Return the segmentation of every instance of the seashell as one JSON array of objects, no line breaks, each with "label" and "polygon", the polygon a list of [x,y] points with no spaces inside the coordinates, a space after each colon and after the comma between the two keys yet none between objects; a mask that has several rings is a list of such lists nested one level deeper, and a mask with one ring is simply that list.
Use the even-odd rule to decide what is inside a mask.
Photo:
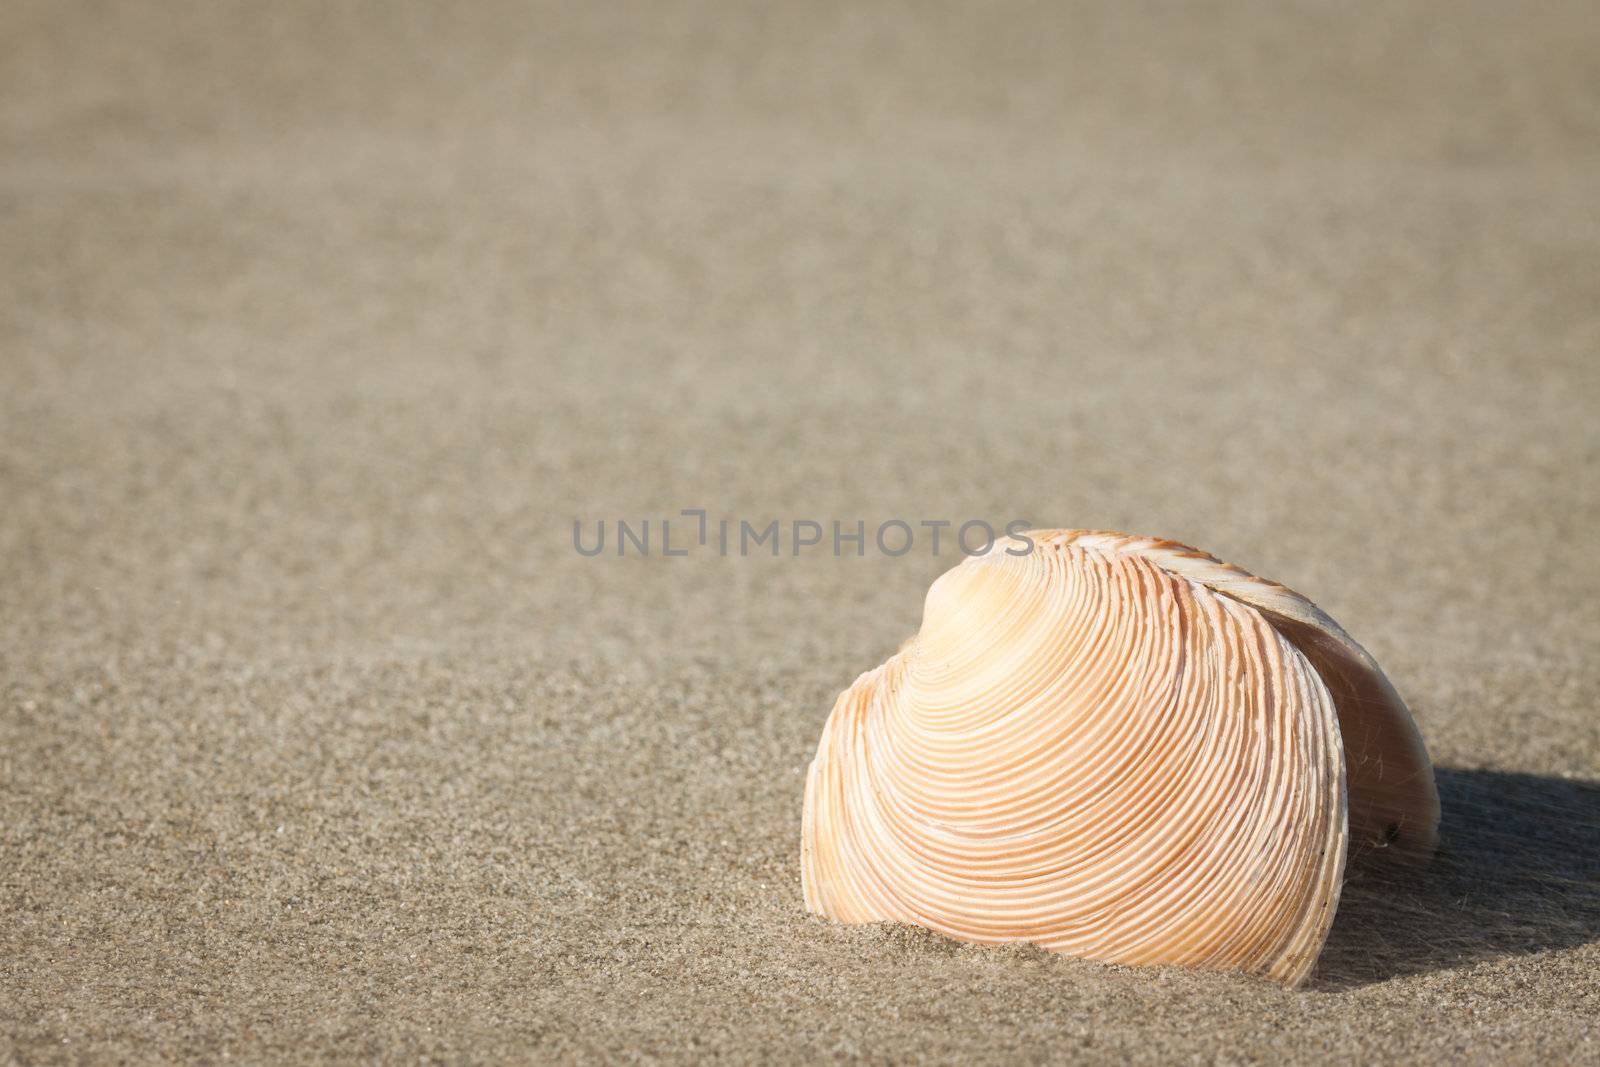
[{"label": "seashell", "polygon": [[1167,964],[1257,973],[1294,986],[1310,973],[1333,920],[1351,845],[1389,862],[1424,863],[1436,845],[1438,801],[1428,755],[1403,701],[1369,655],[1313,603],[1290,590],[1172,541],[1106,532],[1040,531],[997,544],[947,571],[929,588],[920,633],[838,697],[806,779],[801,878],[808,910],[840,922],[902,921],[977,943],[1028,942],[1071,955],[1130,964]]}]

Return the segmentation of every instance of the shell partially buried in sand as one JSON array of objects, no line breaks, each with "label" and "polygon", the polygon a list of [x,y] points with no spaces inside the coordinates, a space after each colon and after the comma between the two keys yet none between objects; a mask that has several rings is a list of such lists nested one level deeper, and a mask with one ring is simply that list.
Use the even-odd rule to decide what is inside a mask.
[{"label": "shell partially buried in sand", "polygon": [[1259,973],[1292,985],[1308,976],[1328,934],[1352,844],[1392,862],[1426,862],[1435,846],[1439,805],[1429,759],[1406,707],[1376,664],[1332,619],[1294,592],[1174,542],[1104,532],[1042,531],[999,543],[940,576],[927,595],[921,630],[901,651],[840,694],[807,778],[802,849],[803,892],[809,910],[842,922],[905,921],[974,943],[1025,941],[1077,956],[1134,964],[1169,964]]}]

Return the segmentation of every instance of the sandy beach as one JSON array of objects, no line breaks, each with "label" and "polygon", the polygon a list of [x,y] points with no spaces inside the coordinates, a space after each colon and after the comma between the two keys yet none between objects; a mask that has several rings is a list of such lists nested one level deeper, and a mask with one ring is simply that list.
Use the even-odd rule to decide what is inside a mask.
[{"label": "sandy beach", "polygon": [[[1600,12],[1591,4],[725,4],[11,3],[0,16],[0,1062],[763,1061],[1600,1063],[1600,121]],[[737,523],[967,521],[1131,530],[1192,543],[1310,595],[1372,651],[1409,702],[1439,770],[1443,852],[1429,873],[1400,883],[1353,877],[1317,973],[1300,991],[1224,975],[1100,965],[1021,947],[974,948],[906,926],[836,926],[805,914],[798,865],[803,778],[834,696],[916,631],[927,585],[957,558],[930,553],[580,554],[573,523],[678,520],[685,508]]]}]

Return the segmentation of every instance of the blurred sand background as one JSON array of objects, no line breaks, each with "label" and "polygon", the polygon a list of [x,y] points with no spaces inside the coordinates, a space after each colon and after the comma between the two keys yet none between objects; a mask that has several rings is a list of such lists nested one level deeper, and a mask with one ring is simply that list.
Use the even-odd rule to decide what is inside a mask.
[{"label": "blurred sand background", "polygon": [[[0,26],[0,1060],[816,1059],[1595,1062],[1600,1056],[1600,481],[1600,11],[1592,4],[718,4],[8,3]],[[1127,529],[1190,541],[1313,596],[1375,653],[1412,705],[1440,769],[1447,854],[1419,884],[1351,886],[1318,977],[1307,989],[957,945],[906,927],[835,928],[803,913],[797,863],[803,771],[836,691],[898,647],[947,557],[584,559],[572,550],[571,521],[666,516],[689,506],[736,518],[967,519]]]}]

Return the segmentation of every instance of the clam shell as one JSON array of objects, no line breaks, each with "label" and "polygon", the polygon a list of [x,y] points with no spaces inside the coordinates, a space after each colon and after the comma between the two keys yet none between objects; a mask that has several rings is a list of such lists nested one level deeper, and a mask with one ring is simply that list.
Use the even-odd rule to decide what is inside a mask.
[{"label": "clam shell", "polygon": [[975,943],[1028,942],[1072,955],[1131,964],[1168,964],[1242,971],[1297,985],[1312,971],[1336,909],[1350,844],[1399,863],[1424,860],[1434,849],[1439,807],[1427,754],[1406,707],[1370,656],[1329,617],[1296,593],[1174,542],[1107,532],[1037,531],[1032,551],[1008,539],[946,572],[928,591],[921,630],[894,656],[839,695],[806,780],[801,877],[808,910],[841,922],[904,921]]}]

